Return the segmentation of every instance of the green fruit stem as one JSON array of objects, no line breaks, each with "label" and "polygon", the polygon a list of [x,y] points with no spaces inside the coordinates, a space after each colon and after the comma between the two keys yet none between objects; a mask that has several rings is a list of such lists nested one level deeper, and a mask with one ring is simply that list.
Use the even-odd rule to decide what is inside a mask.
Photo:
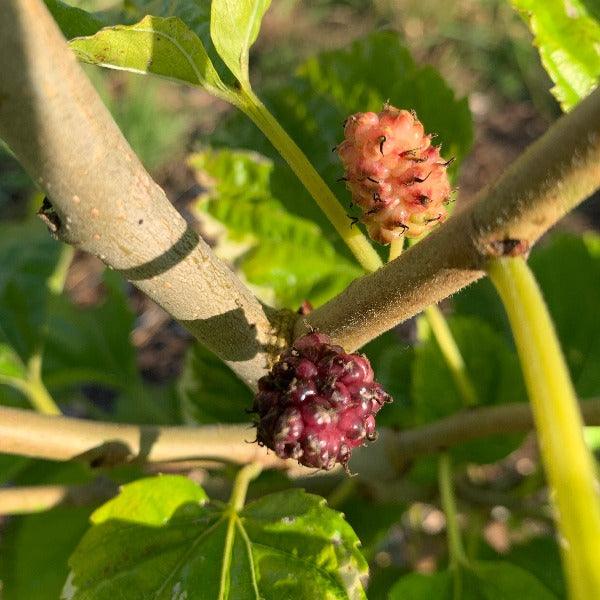
[{"label": "green fruit stem", "polygon": [[556,522],[560,535],[560,546],[571,600],[587,600],[600,597],[600,502],[596,464],[583,438],[583,423],[575,393],[556,333],[540,290],[525,260],[519,258],[496,258],[489,261],[488,271],[506,309],[522,366],[538,436],[540,451],[550,490],[550,495],[556,510]]},{"label": "green fruit stem", "polygon": [[395,259],[399,257],[403,252],[405,239],[404,236],[400,236],[400,237],[393,240],[390,245],[389,251],[388,262],[390,262]]},{"label": "green fruit stem", "polygon": [[256,125],[265,135],[284,159],[317,203],[364,269],[369,272],[376,271],[382,266],[382,262],[378,254],[358,226],[352,226],[351,221],[342,206],[328,186],[301,150],[266,107],[254,93],[247,89],[242,89],[237,97],[236,104]]}]

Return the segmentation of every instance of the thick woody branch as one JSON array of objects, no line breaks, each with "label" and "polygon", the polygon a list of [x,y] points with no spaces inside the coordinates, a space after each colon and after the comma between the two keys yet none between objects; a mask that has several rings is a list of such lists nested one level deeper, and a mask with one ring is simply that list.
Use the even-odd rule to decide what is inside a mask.
[{"label": "thick woody branch", "polygon": [[[305,468],[296,466],[295,461],[283,461],[251,441],[254,432],[246,425],[214,425],[195,427],[173,426],[167,427],[130,425],[98,422],[72,418],[48,416],[26,410],[0,407],[0,453],[11,454],[61,461],[76,460],[84,461],[94,467],[110,467],[123,464],[153,464],[180,461],[245,464],[256,460],[266,467],[285,468],[295,476],[313,472]],[[384,430],[378,443],[356,450],[351,465],[358,472],[376,470],[391,477],[393,472],[390,462],[404,464],[415,457],[444,450],[468,441],[488,436],[530,431],[533,427],[531,409],[527,403],[475,409],[459,413],[425,426],[401,432]],[[600,425],[600,398],[580,403],[584,421],[589,425]]]},{"label": "thick woody branch", "polygon": [[[139,163],[73,58],[53,21],[40,0],[6,0],[0,21],[0,133],[52,200],[45,212],[60,238],[94,254],[119,271],[187,327],[195,336],[224,360],[250,387],[254,387],[275,349],[289,338],[289,322],[267,311],[186,224]],[[600,185],[600,89],[567,115],[563,116],[507,170],[497,183],[482,192],[476,201],[462,209],[431,235],[384,268],[353,283],[344,293],[296,322],[296,336],[312,326],[328,333],[350,351],[484,275],[485,260],[490,256],[528,248],[563,215]]]},{"label": "thick woody branch", "polygon": [[252,388],[268,362],[270,347],[278,341],[266,310],[175,210],[160,187],[152,180],[124,138],[68,48],[57,26],[41,0],[5,0],[0,11],[0,136],[6,141],[32,177],[46,191],[49,201],[41,211],[57,237],[101,258],[110,267],[116,269],[185,326],[204,344],[224,360]]},{"label": "thick woody branch", "polygon": [[600,88],[572,111],[559,119],[509,167],[496,183],[481,192],[475,201],[464,207],[426,238],[383,268],[354,282],[339,296],[297,321],[296,334],[300,334],[311,326],[331,335],[335,341],[349,350],[356,349],[387,330],[456,292],[484,275],[485,263],[490,256],[525,252],[557,221],[600,186]]}]

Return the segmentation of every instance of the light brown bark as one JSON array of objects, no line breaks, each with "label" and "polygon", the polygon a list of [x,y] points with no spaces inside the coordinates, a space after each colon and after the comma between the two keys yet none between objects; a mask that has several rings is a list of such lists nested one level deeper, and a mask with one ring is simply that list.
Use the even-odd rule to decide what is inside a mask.
[{"label": "light brown bark", "polygon": [[177,212],[160,188],[144,169],[81,69],[44,4],[38,0],[4,0],[0,14],[0,136],[6,141],[32,177],[46,193],[52,206],[44,211],[59,238],[101,258],[111,268],[116,269],[185,326],[203,343],[227,363],[251,388],[268,363],[270,352],[277,346],[278,326],[275,311],[269,313]]}]

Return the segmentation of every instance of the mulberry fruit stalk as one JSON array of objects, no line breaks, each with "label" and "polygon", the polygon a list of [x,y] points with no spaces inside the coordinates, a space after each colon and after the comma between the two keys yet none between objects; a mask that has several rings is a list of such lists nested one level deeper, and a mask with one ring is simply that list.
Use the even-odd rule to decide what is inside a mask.
[{"label": "mulberry fruit stalk", "polygon": [[345,180],[353,201],[363,212],[361,220],[366,226],[371,238],[383,244],[388,244],[394,239],[404,235],[417,238],[447,217],[446,205],[452,193],[447,174],[447,167],[450,162],[442,159],[439,147],[431,144],[432,135],[426,135],[422,124],[413,112],[398,109],[386,104],[380,113],[371,112],[357,113],[347,119],[344,128],[345,138],[336,149],[345,169]]},{"label": "mulberry fruit stalk", "polygon": [[258,414],[257,429],[257,442],[273,450],[280,458],[293,458],[303,465],[328,470],[340,463],[346,468],[353,449],[376,438],[375,416],[383,404],[393,400],[376,381],[368,359],[362,355],[346,353],[340,346],[333,345],[330,337],[322,333],[314,332],[300,338],[281,355],[269,374],[261,378],[258,383],[259,390],[255,398],[253,410]]}]

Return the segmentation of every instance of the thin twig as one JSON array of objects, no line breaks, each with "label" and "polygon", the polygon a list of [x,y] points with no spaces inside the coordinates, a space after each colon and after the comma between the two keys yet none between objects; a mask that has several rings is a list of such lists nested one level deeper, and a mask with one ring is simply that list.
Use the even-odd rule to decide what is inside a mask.
[{"label": "thin twig", "polygon": [[[394,455],[405,459],[446,450],[461,443],[494,435],[504,435],[508,433],[521,433],[533,430],[533,420],[530,406],[526,402],[466,410],[428,425],[398,433],[387,442]],[[580,406],[586,425],[600,425],[600,398],[581,402]]]},{"label": "thin twig", "polygon": [[[246,424],[235,425],[173,426],[165,427],[98,422],[68,417],[53,417],[39,414],[28,410],[0,407],[0,453],[11,454],[62,461],[79,460],[96,467],[110,467],[128,463],[151,464],[185,462],[188,468],[201,462],[246,464],[255,461],[266,467],[285,468],[297,474],[307,474],[309,470],[296,466],[294,461],[284,461],[252,442],[254,431]],[[378,443],[356,450],[352,465],[359,474],[367,465],[382,475],[393,475],[394,469],[388,462],[407,461],[419,456],[438,452],[471,440],[489,436],[530,431],[533,427],[531,411],[527,403],[520,403],[466,410],[426,426],[400,432],[384,430]],[[580,404],[584,419],[587,425],[600,425],[600,399],[586,400]],[[376,453],[377,457],[376,465],[371,465]]]}]

